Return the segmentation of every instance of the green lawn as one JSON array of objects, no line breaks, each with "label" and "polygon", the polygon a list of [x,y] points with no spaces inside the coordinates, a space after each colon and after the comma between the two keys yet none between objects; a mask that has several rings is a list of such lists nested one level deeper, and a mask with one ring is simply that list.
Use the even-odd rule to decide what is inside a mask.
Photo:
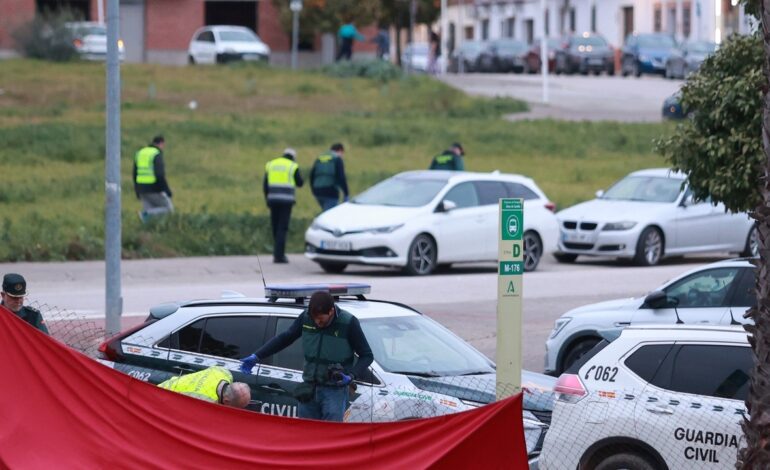
[{"label": "green lawn", "polygon": [[[507,122],[499,116],[527,108],[515,100],[472,98],[424,76],[384,81],[360,78],[336,78],[318,71],[297,73],[255,66],[205,67],[176,67],[124,64],[122,68],[122,116],[123,233],[125,257],[138,257],[252,253],[270,248],[269,223],[260,185],[265,163],[288,145],[297,149],[300,166],[306,176],[315,156],[337,140],[346,145],[345,164],[353,194],[396,172],[427,167],[432,156],[457,139],[466,149],[467,170],[513,172],[531,176],[560,208],[592,197],[594,192],[634,169],[664,165],[662,158],[652,152],[652,141],[670,128],[662,124],[578,123],[546,121]],[[104,65],[96,63],[57,64],[25,60],[0,61],[0,157],[0,260],[95,259],[103,256],[104,170]],[[136,213],[140,206],[132,191],[131,168],[133,154],[157,132],[166,135],[166,165],[177,213],[165,220],[142,226]],[[302,250],[302,232],[319,210],[308,189],[299,190],[289,249]],[[194,99],[199,106],[194,111],[187,106]]]}]

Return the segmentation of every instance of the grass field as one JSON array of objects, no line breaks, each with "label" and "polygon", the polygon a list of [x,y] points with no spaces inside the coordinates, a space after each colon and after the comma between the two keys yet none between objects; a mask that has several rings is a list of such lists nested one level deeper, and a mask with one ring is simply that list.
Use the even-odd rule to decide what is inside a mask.
[{"label": "grass field", "polygon": [[[260,185],[266,162],[288,145],[297,149],[300,167],[306,176],[315,156],[337,140],[345,143],[348,180],[354,194],[396,172],[427,167],[432,156],[456,140],[464,143],[467,170],[512,172],[531,176],[560,208],[591,197],[595,191],[634,169],[664,165],[662,158],[652,152],[652,141],[668,129],[664,124],[575,123],[546,121],[507,122],[500,115],[527,109],[524,104],[513,100],[472,98],[424,76],[384,81],[359,78],[336,78],[318,71],[294,73],[256,66],[182,67],[124,64],[122,68],[122,171],[124,256],[139,257],[253,253],[271,248],[269,223]],[[0,260],[94,259],[103,257],[104,169],[104,64],[92,63],[56,64],[24,60],[8,60],[0,68],[0,238]],[[166,168],[177,212],[174,216],[142,227],[136,214],[141,205],[132,192],[131,167],[134,153],[158,132],[166,136]],[[308,189],[300,189],[288,248],[301,251],[303,231],[319,210]],[[197,110],[187,107],[195,99]]]}]

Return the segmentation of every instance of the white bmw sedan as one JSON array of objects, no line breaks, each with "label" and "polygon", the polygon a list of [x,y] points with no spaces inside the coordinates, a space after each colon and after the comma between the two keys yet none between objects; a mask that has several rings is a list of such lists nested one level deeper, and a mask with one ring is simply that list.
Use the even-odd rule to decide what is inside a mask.
[{"label": "white bmw sedan", "polygon": [[634,172],[617,182],[605,192],[597,192],[597,198],[560,211],[557,215],[560,231],[558,251],[555,256],[560,262],[573,262],[579,255],[608,256],[633,259],[638,265],[656,265],[665,257],[701,252],[722,252],[739,253],[743,256],[757,256],[759,243],[756,227],[747,214],[727,212],[723,204],[713,204],[710,200],[696,201],[687,186],[685,175],[668,169],[648,169]]},{"label": "white bmw sedan", "polygon": [[410,275],[426,275],[434,271],[437,267],[466,262],[493,261],[498,260],[498,199],[503,198],[524,198],[524,269],[530,271],[535,270],[544,252],[555,251],[558,229],[553,205],[531,178],[512,174],[439,171],[411,171],[401,173],[381,182],[347,202],[323,213],[315,219],[305,235],[307,257],[316,262],[327,272],[341,272],[350,264],[360,264],[399,267]]}]

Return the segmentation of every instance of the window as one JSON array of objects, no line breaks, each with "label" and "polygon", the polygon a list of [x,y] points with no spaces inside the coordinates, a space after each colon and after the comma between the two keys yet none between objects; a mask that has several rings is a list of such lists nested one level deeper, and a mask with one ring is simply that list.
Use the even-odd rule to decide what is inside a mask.
[{"label": "window", "polygon": [[[751,349],[747,346],[697,345],[682,345],[672,350],[673,366],[670,371],[670,385],[666,388],[673,391],[722,398],[745,400],[748,390],[750,375],[754,362]],[[664,383],[668,377],[661,378]]]},{"label": "window", "polygon": [[677,308],[704,308],[721,307],[725,304],[727,294],[738,273],[738,268],[719,268],[697,273],[675,283],[665,289],[667,296],[678,300]]},{"label": "window", "polygon": [[574,33],[576,30],[576,11],[574,7],[569,9],[569,19],[570,31]]},{"label": "window", "polygon": [[756,295],[755,274],[753,268],[743,268],[740,278],[735,284],[735,289],[732,300],[730,304],[737,307],[752,307],[756,305]]},{"label": "window", "polygon": [[624,362],[627,367],[643,380],[651,382],[659,368],[674,345],[672,344],[655,344],[653,345],[646,345],[641,347],[632,353]]},{"label": "window", "polygon": [[196,39],[197,41],[206,42],[211,42],[211,43],[215,42],[213,32],[209,31],[204,31],[200,33],[199,34]]},{"label": "window", "polygon": [[596,21],[597,17],[596,6],[594,3],[591,8],[591,31],[595,33],[596,31]]},{"label": "window", "polygon": [[515,17],[511,17],[506,19],[506,37],[513,38],[515,35]]},{"label": "window", "polygon": [[[299,339],[285,349],[275,354],[272,358],[272,365],[288,369],[297,370],[302,370],[304,366],[304,358],[302,346],[302,340]],[[282,317],[284,318],[277,318],[276,325],[276,333],[279,334],[288,329],[291,324],[295,321],[295,318]]]},{"label": "window", "polygon": [[507,197],[512,198],[521,198],[525,200],[531,200],[540,198],[536,193],[524,185],[519,183],[504,183],[508,193]]},{"label": "window", "polygon": [[171,348],[186,351],[234,359],[243,357],[252,353],[263,344],[267,317],[249,316],[229,316],[204,319],[195,322],[172,334],[170,342]]},{"label": "window", "polygon": [[654,7],[654,23],[653,30],[656,32],[661,32],[662,28],[662,9],[660,4],[656,4]]},{"label": "window", "polygon": [[484,40],[488,40],[489,38],[489,19],[485,19],[481,21],[481,39]]},{"label": "window", "polygon": [[493,181],[477,181],[472,184],[474,184],[478,195],[479,205],[496,205],[499,203],[499,199],[507,197],[507,192],[504,186],[501,182]]},{"label": "window", "polygon": [[472,182],[465,182],[457,185],[449,191],[444,198],[444,200],[449,200],[455,203],[458,209],[478,206],[479,204],[478,196]]},{"label": "window", "polygon": [[177,339],[175,340],[172,338],[171,347],[184,351],[196,352],[199,350],[200,340],[205,322],[205,319],[196,322],[183,328],[183,329],[173,335]]},{"label": "window", "polygon": [[684,4],[682,10],[683,15],[682,18],[682,29],[683,29],[682,33],[685,38],[689,38],[691,33],[691,9],[690,4]]},{"label": "window", "polygon": [[545,12],[545,25],[544,23],[545,29],[545,34],[547,37],[550,33],[550,25],[549,27],[550,21],[550,10],[546,9]]}]

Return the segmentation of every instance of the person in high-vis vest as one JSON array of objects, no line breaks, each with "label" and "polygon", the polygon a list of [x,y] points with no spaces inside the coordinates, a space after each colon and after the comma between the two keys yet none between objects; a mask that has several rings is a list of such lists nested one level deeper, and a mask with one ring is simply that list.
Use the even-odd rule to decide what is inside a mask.
[{"label": "person in high-vis vest", "polygon": [[296,201],[296,187],[302,187],[304,183],[298,166],[296,162],[296,150],[287,147],[281,157],[271,160],[266,164],[263,182],[263,190],[267,204],[270,210],[272,231],[274,240],[273,255],[273,263],[288,263],[288,259],[285,255],[285,247],[292,208]]},{"label": "person in high-vis vest", "polygon": [[301,338],[304,357],[303,382],[294,390],[294,396],[298,401],[298,416],[302,418],[342,422],[348,404],[349,388],[357,377],[363,377],[373,360],[373,354],[357,318],[335,305],[333,297],[327,291],[316,291],[310,298],[307,309],[300,314],[287,330],[273,338],[253,354],[241,360],[241,371],[249,375],[254,366],[289,346]]},{"label": "person in high-vis vest", "polygon": [[166,180],[163,156],[163,149],[166,143],[163,136],[159,135],[154,137],[151,143],[137,152],[134,158],[133,175],[134,187],[137,198],[142,201],[142,209],[139,214],[141,221],[146,222],[152,216],[173,212],[172,193]]},{"label": "person in high-vis vest", "polygon": [[181,376],[177,376],[165,381],[157,386],[161,388],[213,403],[217,403],[238,408],[245,408],[249,403],[251,396],[250,388],[247,384],[240,382],[234,382],[230,371],[222,367],[211,367],[201,371]]},{"label": "person in high-vis vest", "polygon": [[431,170],[441,170],[464,171],[464,164],[463,160],[464,152],[462,145],[460,143],[454,142],[451,147],[435,157],[433,159],[429,168]]},{"label": "person in high-vis vest", "polygon": [[343,201],[348,201],[349,197],[349,193],[343,160],[344,150],[344,146],[340,143],[335,143],[330,148],[329,152],[320,155],[315,161],[311,170],[310,177],[310,184],[312,192],[321,207],[323,212],[334,207],[339,203],[339,189],[343,194]]}]

